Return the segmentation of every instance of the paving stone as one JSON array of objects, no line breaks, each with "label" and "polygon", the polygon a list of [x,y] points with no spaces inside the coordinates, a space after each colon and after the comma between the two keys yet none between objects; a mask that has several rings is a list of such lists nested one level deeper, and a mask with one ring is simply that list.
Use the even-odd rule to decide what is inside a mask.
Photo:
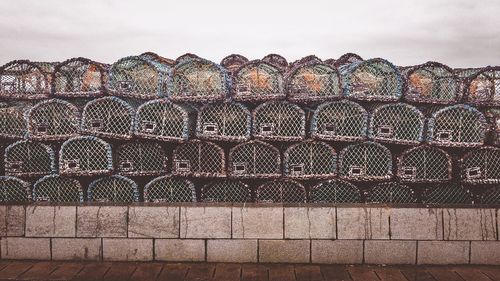
[{"label": "paving stone", "polygon": [[259,240],[259,262],[264,263],[310,263],[310,240]]},{"label": "paving stone", "polygon": [[50,251],[50,238],[35,238],[13,237],[7,237],[1,239],[1,259],[18,259],[41,260],[50,260],[51,256]]},{"label": "paving stone", "polygon": [[469,241],[418,241],[418,264],[469,264]]},{"label": "paving stone", "polygon": [[77,206],[77,237],[127,237],[127,214],[128,206]]},{"label": "paving stone", "polygon": [[338,239],[389,239],[389,217],[391,209],[389,208],[377,208],[365,207],[361,208],[353,207],[347,207],[343,208],[337,207],[337,233]]},{"label": "paving stone", "polygon": [[473,264],[498,265],[500,265],[500,241],[471,241],[471,259],[470,263]]},{"label": "paving stone", "polygon": [[129,206],[128,225],[128,236],[134,238],[179,238],[179,207],[151,206],[146,207],[138,206]]},{"label": "paving stone", "polygon": [[108,261],[153,261],[153,239],[135,239],[113,238],[104,238],[102,240],[103,260]]},{"label": "paving stone", "polygon": [[180,230],[180,238],[231,238],[231,208],[227,207],[181,207]]},{"label": "paving stone", "polygon": [[443,240],[443,229],[442,210],[434,208],[396,208],[392,209],[391,208],[390,219],[391,239],[424,240]]},{"label": "paving stone", "polygon": [[26,207],[26,237],[75,237],[76,233],[76,206],[45,206],[31,205]]},{"label": "paving stone", "polygon": [[243,239],[218,239],[214,240],[207,240],[207,261],[211,262],[244,263],[257,263],[257,240]]},{"label": "paving stone", "polygon": [[2,205],[0,208],[0,236],[4,237],[7,236],[25,236],[25,207],[21,205]]},{"label": "paving stone", "polygon": [[359,264],[363,262],[363,240],[311,240],[311,253],[312,263],[331,264]]},{"label": "paving stone", "polygon": [[101,259],[101,251],[102,251],[100,238],[52,238],[52,260],[81,260],[96,261]]},{"label": "paving stone", "polygon": [[365,263],[370,264],[415,264],[416,260],[416,241],[400,240],[365,240],[365,246],[364,251]]},{"label": "paving stone", "polygon": [[336,239],[336,223],[335,208],[305,207],[295,207],[293,208],[284,208],[284,219],[285,239]]},{"label": "paving stone", "polygon": [[453,209],[443,209],[444,240],[497,240],[497,234],[495,213],[496,209],[481,209],[475,208]]},{"label": "paving stone", "polygon": [[232,237],[235,238],[264,239],[283,239],[283,207],[232,207],[232,213],[233,217],[232,222]]},{"label": "paving stone", "polygon": [[155,239],[155,260],[164,261],[187,262],[198,262],[205,261],[205,240],[185,239]]}]

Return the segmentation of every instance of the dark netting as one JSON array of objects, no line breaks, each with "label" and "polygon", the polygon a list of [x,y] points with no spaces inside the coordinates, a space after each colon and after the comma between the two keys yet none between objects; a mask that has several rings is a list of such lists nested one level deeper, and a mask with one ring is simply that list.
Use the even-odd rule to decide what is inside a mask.
[{"label": "dark netting", "polygon": [[158,143],[142,142],[136,141],[120,145],[116,151],[116,156],[117,170],[120,175],[129,176],[159,175],[166,172],[167,166],[167,158],[164,150]]},{"label": "dark netting", "polygon": [[296,144],[289,147],[284,153],[283,166],[284,164],[284,175],[296,179],[307,179],[312,178],[316,179],[321,178],[329,178],[336,175],[337,153],[331,146],[323,142],[317,141],[309,141],[311,140]]},{"label": "dark netting", "polygon": [[200,177],[225,177],[225,159],[224,150],[216,144],[210,142],[197,140],[191,140],[191,141],[178,145],[173,152],[173,163],[172,172],[174,175]]},{"label": "dark netting", "polygon": [[268,182],[261,185],[257,188],[257,203],[306,203],[307,199],[306,191],[304,186],[298,182],[290,180],[276,180]]},{"label": "dark netting", "polygon": [[304,64],[299,66],[293,70],[287,76],[286,82],[287,90],[287,96],[288,100],[301,102],[322,101],[341,97],[341,86],[340,75],[336,68],[327,65],[320,62],[314,62],[312,63]]},{"label": "dark netting", "polygon": [[170,100],[175,101],[207,102],[224,100],[228,97],[229,89],[229,76],[224,68],[210,61],[201,59],[196,59],[194,60],[189,60],[176,66],[173,73],[173,91]]},{"label": "dark netting", "polygon": [[144,201],[157,203],[162,202],[196,202],[196,192],[194,184],[190,181],[186,179],[176,178],[171,177],[173,176],[162,176],[152,180],[145,186],[144,191]]},{"label": "dark netting", "polygon": [[0,176],[0,202],[27,202],[31,200],[30,191],[30,185],[29,183],[17,178],[9,176]]},{"label": "dark netting", "polygon": [[27,106],[20,103],[10,104],[4,103],[0,103],[0,138],[18,139],[24,138],[27,133],[27,125],[24,116],[24,111],[28,109]]},{"label": "dark netting", "polygon": [[232,54],[222,59],[220,65],[226,69],[231,76],[236,72],[236,70],[249,61],[248,60],[247,58],[241,55],[237,54]]},{"label": "dark netting", "polygon": [[186,141],[192,134],[192,126],[194,126],[195,112],[190,106],[174,104],[165,99],[159,99],[157,100],[149,101],[139,106],[135,118],[135,135],[143,138],[164,141]]},{"label": "dark netting", "polygon": [[330,58],[325,60],[322,62],[333,67],[335,67],[335,65],[336,59],[332,58]]},{"label": "dark netting", "polygon": [[463,156],[460,162],[461,166],[461,180],[470,184],[495,184],[500,183],[500,148],[490,147],[483,147],[476,150],[469,152]]},{"label": "dark netting", "polygon": [[486,110],[485,115],[488,121],[490,128],[491,135],[493,144],[497,146],[500,146],[500,109],[496,108],[491,108]]},{"label": "dark netting", "polygon": [[354,185],[346,181],[340,180],[329,180],[320,183],[315,186],[311,188],[309,198],[311,203],[361,203],[361,193],[359,189]]},{"label": "dark netting", "polygon": [[132,180],[128,178],[122,176],[116,175],[112,175],[112,176],[101,178],[94,181],[89,185],[88,190],[88,201],[93,202],[111,202],[124,203],[139,202],[139,192],[137,184]]},{"label": "dark netting", "polygon": [[325,103],[318,106],[314,112],[311,122],[311,137],[323,140],[344,141],[356,141],[365,140],[367,136],[368,114],[364,108],[355,102],[345,100],[341,101]]},{"label": "dark netting", "polygon": [[175,60],[163,57],[153,52],[145,52],[139,55],[139,56],[147,59],[153,61],[169,66],[174,66],[175,64]]},{"label": "dark netting", "polygon": [[500,67],[487,67],[473,75],[468,78],[465,84],[466,93],[465,98],[466,102],[480,105],[493,106],[500,106]]},{"label": "dark netting", "polygon": [[54,95],[60,97],[66,97],[70,98],[77,97],[98,97],[104,95],[104,87],[107,80],[107,70],[105,65],[88,59],[79,57],[80,58],[73,58],[56,65],[52,76],[52,90]]},{"label": "dark netting", "polygon": [[175,64],[177,65],[190,61],[203,59],[198,56],[194,54],[190,53],[186,53],[180,56],[175,60]]},{"label": "dark netting", "polygon": [[304,65],[309,64],[321,64],[322,62],[322,60],[321,59],[314,55],[308,55],[289,64],[288,69],[293,71],[295,69]]},{"label": "dark netting", "polygon": [[259,60],[255,60],[245,64],[236,71],[232,86],[232,90],[233,98],[238,101],[250,101],[254,102],[281,99],[285,99],[286,95],[284,88],[284,78],[281,70],[277,67],[268,63]]},{"label": "dark netting", "polygon": [[115,97],[104,97],[93,100],[87,103],[84,108],[82,118],[81,129],[86,133],[103,137],[119,139],[131,139],[134,125],[134,110],[127,102]]},{"label": "dark netting", "polygon": [[498,185],[487,190],[481,195],[479,204],[497,205],[500,205],[500,188]]},{"label": "dark netting", "polygon": [[381,59],[372,59],[355,63],[354,63],[347,67],[344,84],[344,95],[348,98],[359,100],[374,101],[397,101],[401,97],[402,91],[402,78],[400,73],[396,67],[388,61]]},{"label": "dark netting", "polygon": [[112,152],[111,145],[101,139],[91,136],[82,136],[78,137],[72,138],[63,143],[59,152],[59,173],[62,175],[86,176],[106,174],[111,173],[113,169]]},{"label": "dark netting", "polygon": [[359,56],[359,55],[352,53],[346,53],[341,56],[334,62],[334,66],[338,68],[341,68],[350,65],[350,64],[359,62],[363,61],[362,57]]},{"label": "dark netting", "polygon": [[410,105],[402,103],[396,104],[387,104],[376,107],[372,113],[368,133],[369,137],[375,141],[382,142],[411,145],[419,144],[423,139],[423,131],[425,119],[423,113],[416,108]]},{"label": "dark netting", "polygon": [[50,174],[56,172],[55,159],[55,155],[53,150],[50,146],[40,143],[25,140],[16,142],[8,146],[5,151],[4,161],[5,167],[5,174],[9,176],[26,177],[35,177]]},{"label": "dark netting", "polygon": [[80,129],[80,114],[76,106],[66,101],[55,99],[38,102],[37,104],[28,110],[26,116],[28,132],[28,138],[36,140],[43,141],[62,140],[77,136],[78,136]]},{"label": "dark netting", "polygon": [[369,203],[416,203],[416,198],[415,193],[412,189],[405,185],[394,182],[390,182],[388,183],[382,183],[374,186],[369,189],[366,194],[366,202]]},{"label": "dark netting", "polygon": [[425,145],[405,150],[398,159],[397,172],[397,176],[402,182],[417,183],[428,183],[443,182],[451,180],[452,176],[452,160],[449,154],[441,149],[434,147]]},{"label": "dark netting", "polygon": [[434,185],[428,188],[424,191],[423,198],[423,203],[428,204],[473,204],[473,198],[471,192],[467,189],[463,187],[456,184],[451,183],[442,184]]},{"label": "dark netting", "polygon": [[229,175],[236,178],[272,178],[281,176],[281,162],[280,151],[272,145],[257,140],[240,144],[232,148],[229,153],[228,170]]},{"label": "dark netting", "polygon": [[454,105],[439,110],[433,114],[428,123],[428,128],[427,141],[433,145],[448,147],[472,147],[481,146],[484,142],[487,125],[485,117],[482,113],[473,107],[466,105]]},{"label": "dark netting", "polygon": [[388,180],[392,177],[392,156],[390,151],[386,147],[374,142],[365,142],[361,143],[350,145],[342,150],[339,155],[339,174],[341,178],[351,180],[365,181]]},{"label": "dark netting", "polygon": [[198,114],[196,132],[197,137],[204,139],[211,140],[237,142],[241,142],[250,139],[251,121],[251,113],[246,107],[238,103],[221,103],[216,104],[208,104],[204,106],[199,110]]},{"label": "dark netting", "polygon": [[43,67],[35,63],[25,60],[17,60],[8,63],[0,67],[0,97],[11,99],[42,99],[48,97],[51,91],[50,78],[50,73],[46,72]]},{"label": "dark netting", "polygon": [[286,102],[276,102],[267,102],[260,105],[253,111],[253,136],[258,139],[274,141],[299,141],[305,138],[306,134],[305,129],[305,112],[297,105]]},{"label": "dark netting", "polygon": [[48,175],[38,180],[34,185],[33,190],[33,201],[65,202],[83,202],[83,192],[82,187],[79,181],[75,179],[59,176],[61,175]]},{"label": "dark netting", "polygon": [[288,68],[288,63],[286,59],[282,56],[277,54],[268,54],[262,58],[262,61],[272,65],[278,68],[283,72],[286,72]]},{"label": "dark netting", "polygon": [[222,202],[241,203],[252,202],[252,197],[251,190],[248,185],[239,181],[228,180],[219,181],[210,183],[204,186],[202,190],[202,196],[203,202]]}]

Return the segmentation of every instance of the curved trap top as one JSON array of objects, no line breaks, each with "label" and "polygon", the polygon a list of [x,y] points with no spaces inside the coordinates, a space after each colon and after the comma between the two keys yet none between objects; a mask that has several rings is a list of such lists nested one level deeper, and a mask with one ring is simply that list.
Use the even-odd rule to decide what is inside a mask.
[{"label": "curved trap top", "polygon": [[496,184],[500,183],[500,148],[492,147],[481,147],[481,148],[471,151],[464,155],[460,160],[461,173],[461,178],[463,182],[471,184]]},{"label": "curved trap top", "polygon": [[364,142],[361,143],[350,145],[342,150],[339,155],[339,174],[341,178],[350,180],[365,181],[370,181],[389,180],[392,176],[392,155],[388,148],[377,143],[371,142]]},{"label": "curved trap top", "polygon": [[197,137],[202,139],[235,142],[242,142],[250,139],[251,121],[251,113],[246,107],[238,103],[219,103],[204,105],[198,112],[196,131]]},{"label": "curved trap top", "polygon": [[261,59],[262,61],[272,65],[280,69],[280,71],[285,72],[288,68],[288,64],[287,60],[283,56],[276,54],[268,54]]},{"label": "curved trap top", "polygon": [[74,105],[65,101],[57,99],[50,99],[52,100],[41,101],[27,111],[26,118],[29,138],[34,140],[45,141],[62,140],[77,136],[79,135],[80,129],[80,114],[78,108]]},{"label": "curved trap top", "polygon": [[326,143],[318,141],[312,141],[307,141],[295,144],[286,149],[284,153],[283,166],[284,164],[284,176],[296,179],[314,179],[334,177],[336,174],[337,154],[334,148]]},{"label": "curved trap top", "polygon": [[20,99],[24,100],[43,99],[49,96],[51,91],[50,73],[46,71],[43,67],[36,63],[25,60],[14,60],[0,67],[0,97],[8,99]]},{"label": "curved trap top", "polygon": [[339,72],[335,68],[320,62],[311,62],[304,64],[302,64],[295,68],[288,74],[286,79],[287,97],[290,101],[304,102],[323,101],[338,98],[340,98],[342,94],[342,87]]},{"label": "curved trap top", "polygon": [[50,146],[41,143],[24,140],[26,141],[18,141],[10,145],[6,148],[4,157],[5,173],[7,176],[28,177],[37,177],[50,174],[56,172],[55,159],[55,154],[53,150]]},{"label": "curved trap top", "polygon": [[79,181],[75,179],[61,176],[59,175],[48,175],[35,182],[33,189],[33,201],[37,201],[60,202],[83,202],[83,192],[82,187]]},{"label": "curved trap top", "polygon": [[487,67],[476,73],[468,78],[465,84],[465,89],[466,91],[465,98],[468,103],[480,105],[491,106],[500,106],[500,67],[496,66],[497,67]]},{"label": "curved trap top", "polygon": [[252,133],[255,138],[271,141],[299,141],[305,138],[306,134],[305,125],[305,112],[297,105],[283,101],[273,101],[260,104],[253,112],[253,128]]},{"label": "curved trap top", "polygon": [[280,152],[275,146],[256,140],[243,143],[231,148],[230,153],[229,151],[228,172],[229,176],[236,178],[273,178],[281,176],[281,159]]},{"label": "curved trap top", "polygon": [[354,185],[346,181],[340,180],[335,179],[322,182],[312,187],[309,194],[309,198],[311,203],[360,203],[362,202],[360,190]]},{"label": "curved trap top", "polygon": [[147,202],[159,203],[162,202],[196,202],[196,192],[194,184],[190,181],[186,179],[180,178],[175,178],[171,176],[162,176],[154,179],[149,182],[144,188],[144,201]]},{"label": "curved trap top", "polygon": [[226,175],[225,166],[225,157],[224,150],[219,146],[211,142],[196,140],[191,140],[176,147],[173,152],[173,161],[172,174],[182,176],[205,177],[223,177]]},{"label": "curved trap top", "polygon": [[59,173],[62,175],[87,176],[108,174],[112,172],[113,168],[113,162],[111,145],[104,141],[98,138],[90,136],[81,136],[79,137],[72,138],[63,143],[59,152]]},{"label": "curved trap top", "polygon": [[13,202],[20,203],[29,202],[31,198],[30,193],[30,185],[29,183],[15,177],[9,176],[0,176],[0,202],[9,202],[15,203]]},{"label": "curved trap top", "polygon": [[284,99],[286,96],[284,88],[285,86],[283,74],[278,67],[259,60],[254,60],[243,65],[235,72],[232,87],[232,94],[235,101],[248,101],[255,102],[280,99]]},{"label": "curved trap top", "polygon": [[24,114],[26,110],[29,110],[29,108],[22,104],[16,104],[0,103],[0,138],[15,139],[19,139],[24,138],[27,133],[27,126]]},{"label": "curved trap top", "polygon": [[89,185],[88,190],[88,201],[93,202],[111,202],[124,203],[139,202],[139,191],[136,183],[130,179],[122,176],[116,175],[107,177],[101,178],[94,181]]},{"label": "curved trap top", "polygon": [[452,160],[450,155],[443,150],[436,147],[425,145],[413,148],[404,151],[398,159],[397,172],[397,176],[402,182],[415,183],[433,183],[449,181],[452,177]]},{"label": "curved trap top", "polygon": [[203,202],[221,202],[242,203],[251,202],[252,198],[251,190],[248,185],[242,182],[233,180],[224,180],[210,183],[204,186],[202,190],[202,196]]},{"label": "curved trap top", "polygon": [[56,65],[53,73],[52,74],[52,91],[54,96],[61,97],[75,98],[82,97],[98,97],[103,95],[105,91],[105,85],[108,79],[107,75],[108,75],[106,67],[102,64],[85,58],[78,57],[67,60]]},{"label": "curved trap top", "polygon": [[307,203],[307,196],[305,188],[302,184],[292,180],[275,180],[273,181],[267,182],[261,185],[257,189],[257,203]]},{"label": "curved trap top", "polygon": [[157,143],[135,141],[135,142],[126,143],[119,146],[116,151],[116,156],[117,170],[118,174],[126,176],[140,176],[159,175],[166,172],[167,168],[167,157],[163,148]]}]

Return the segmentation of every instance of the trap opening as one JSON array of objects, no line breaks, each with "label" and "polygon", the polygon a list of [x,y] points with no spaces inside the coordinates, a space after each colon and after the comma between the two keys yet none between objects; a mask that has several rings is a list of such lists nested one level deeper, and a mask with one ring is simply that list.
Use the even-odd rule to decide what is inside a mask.
[{"label": "trap opening", "polygon": [[481,176],[481,168],[479,167],[474,167],[470,168],[467,168],[466,171],[466,175],[468,179],[473,179],[482,177]]},{"label": "trap opening", "polygon": [[363,176],[365,174],[365,170],[364,167],[358,166],[351,166],[349,171],[349,175],[355,177],[359,176]]},{"label": "trap opening", "polygon": [[203,132],[206,134],[217,134],[218,132],[218,125],[214,123],[205,123],[203,126]]},{"label": "trap opening", "polygon": [[327,123],[323,125],[323,130],[325,134],[329,134],[330,135],[335,134],[336,128],[337,127],[333,124],[331,123]]},{"label": "trap opening", "polygon": [[381,137],[391,137],[393,134],[393,130],[392,126],[387,125],[383,125],[378,128],[377,135]]},{"label": "trap opening", "polygon": [[274,124],[272,123],[264,123],[266,124],[261,124],[260,129],[261,134],[264,135],[272,135],[274,132]]},{"label": "trap opening", "polygon": [[447,130],[445,131],[439,131],[437,134],[437,139],[440,141],[451,141],[452,139],[452,131]]},{"label": "trap opening", "polygon": [[156,128],[156,124],[155,122],[147,121],[143,121],[142,124],[142,130],[148,133],[153,133]]},{"label": "trap opening", "polygon": [[291,165],[291,174],[294,175],[302,175],[304,171],[304,164],[293,164],[295,165]]},{"label": "trap opening", "polygon": [[402,167],[402,173],[401,177],[404,178],[415,178],[416,176],[416,168],[414,167]]},{"label": "trap opening", "polygon": [[124,91],[131,91],[132,89],[132,82],[130,81],[120,81],[119,84],[120,89]]},{"label": "trap opening", "polygon": [[79,169],[80,165],[79,164],[79,160],[75,159],[73,160],[65,160],[65,162],[64,164],[66,169],[75,170],[75,169]]},{"label": "trap opening", "polygon": [[120,161],[120,166],[121,170],[125,171],[129,171],[133,169],[133,161],[130,160]]},{"label": "trap opening", "polygon": [[180,172],[189,172],[190,170],[190,164],[189,160],[177,160],[175,164],[176,166],[176,170]]},{"label": "trap opening", "polygon": [[236,174],[242,174],[246,172],[246,163],[236,163],[234,164],[233,165],[233,169]]}]

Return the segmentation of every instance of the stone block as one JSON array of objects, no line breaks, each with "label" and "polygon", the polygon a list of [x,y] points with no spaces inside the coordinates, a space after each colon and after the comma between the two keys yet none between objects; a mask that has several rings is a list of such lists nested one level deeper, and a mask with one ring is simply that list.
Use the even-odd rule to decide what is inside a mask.
[{"label": "stone block", "polygon": [[363,240],[311,240],[311,253],[312,263],[329,264],[359,264],[363,262]]},{"label": "stone block", "polygon": [[41,260],[50,260],[51,257],[50,240],[49,238],[35,238],[13,237],[1,238],[1,259],[18,259]]},{"label": "stone block", "polygon": [[471,258],[470,263],[473,264],[496,265],[500,265],[500,241],[471,241]]},{"label": "stone block", "polygon": [[52,238],[52,260],[78,260],[93,261],[97,261],[101,259],[101,254],[102,250],[100,238]]},{"label": "stone block", "polygon": [[417,263],[420,264],[469,264],[469,241],[418,241],[418,258]]},{"label": "stone block", "polygon": [[207,262],[215,262],[238,263],[257,263],[257,240],[243,239],[218,239],[214,240],[207,240]]},{"label": "stone block", "polygon": [[264,263],[310,263],[310,240],[259,240],[259,262]]},{"label": "stone block", "polygon": [[231,238],[231,207],[181,207],[180,230],[180,238]]},{"label": "stone block", "polygon": [[416,241],[390,240],[366,240],[365,243],[364,253],[365,257],[365,263],[370,264],[415,264],[416,260]]},{"label": "stone block", "polygon": [[200,262],[205,261],[205,240],[183,239],[155,239],[155,260],[163,261],[186,262]]},{"label": "stone block", "polygon": [[24,236],[25,232],[25,206],[19,205],[2,205],[0,208],[0,236],[4,237],[7,236]]},{"label": "stone block", "polygon": [[264,239],[281,239],[284,237],[283,228],[283,207],[264,207],[233,207],[232,232],[233,230],[232,237],[235,238]]},{"label": "stone block", "polygon": [[495,209],[464,208],[465,209],[443,209],[444,240],[497,240],[497,235]]},{"label": "stone block", "polygon": [[134,239],[112,238],[104,238],[102,241],[103,260],[108,261],[153,261],[153,239]]},{"label": "stone block", "polygon": [[442,210],[433,208],[395,208],[391,210],[390,219],[391,239],[408,240],[443,240],[443,229]]},{"label": "stone block", "polygon": [[336,223],[335,208],[331,208],[327,207],[323,208],[317,207],[298,207],[290,208],[284,207],[284,219],[285,239],[336,239]]},{"label": "stone block", "polygon": [[339,208],[337,210],[337,235],[338,239],[389,239],[389,216],[391,208],[372,208],[368,207],[358,208],[351,207]]},{"label": "stone block", "polygon": [[146,207],[136,206],[129,206],[128,225],[128,237],[137,238],[179,238],[179,207],[151,206]]},{"label": "stone block", "polygon": [[127,237],[127,213],[128,207],[124,206],[77,206],[77,237]]},{"label": "stone block", "polygon": [[26,237],[75,237],[76,233],[76,206],[48,206],[30,205],[26,207]]}]

